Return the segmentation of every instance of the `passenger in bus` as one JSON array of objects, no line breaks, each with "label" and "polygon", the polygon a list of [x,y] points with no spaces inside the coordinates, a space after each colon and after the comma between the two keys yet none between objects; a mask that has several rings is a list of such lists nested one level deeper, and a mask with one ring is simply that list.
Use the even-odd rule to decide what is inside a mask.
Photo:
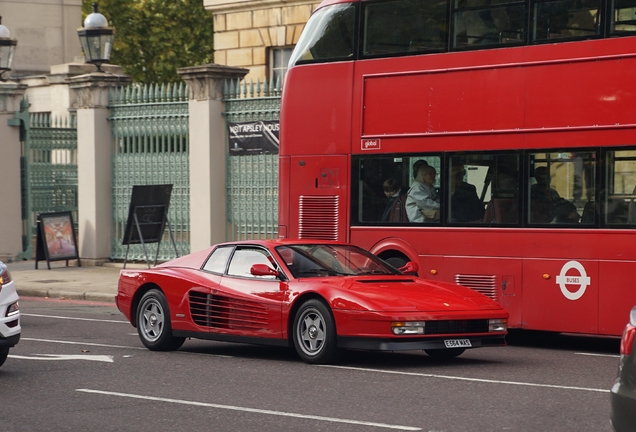
[{"label": "passenger in bus", "polygon": [[388,178],[383,184],[384,193],[387,198],[387,203],[381,219],[384,222],[408,222],[408,218],[406,214],[406,205],[407,191],[402,189],[400,182],[394,178]]},{"label": "passenger in bus", "polygon": [[436,169],[427,164],[418,169],[417,176],[413,184],[409,190],[406,202],[407,215],[410,222],[434,222],[439,221],[439,211],[440,207],[439,196],[434,186],[436,174]]},{"label": "passenger in bus", "polygon": [[484,214],[484,206],[477,194],[476,187],[473,185],[464,181],[464,176],[467,174],[463,165],[452,166],[451,185],[451,222],[468,222],[481,221]]},{"label": "passenger in bus", "polygon": [[423,159],[419,159],[413,163],[412,169],[413,171],[413,175],[414,181],[417,177],[418,173],[420,167],[429,165],[427,161]]},{"label": "passenger in bus", "polygon": [[549,168],[542,166],[535,169],[534,177],[537,183],[531,186],[531,222],[536,223],[550,223],[554,221],[558,223],[578,223],[580,218],[575,205],[569,201],[561,197],[557,191],[550,186],[551,182],[551,178]]}]

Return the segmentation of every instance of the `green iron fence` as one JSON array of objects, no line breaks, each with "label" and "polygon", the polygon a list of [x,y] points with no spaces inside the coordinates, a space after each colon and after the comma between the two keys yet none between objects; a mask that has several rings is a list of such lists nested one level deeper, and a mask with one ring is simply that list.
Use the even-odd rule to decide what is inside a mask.
[{"label": "green iron fence", "polygon": [[[118,260],[125,259],[128,247],[122,244],[133,185],[173,184],[168,218],[180,257],[190,252],[189,183],[189,158],[188,132],[189,124],[187,87],[182,83],[147,85],[133,84],[111,90],[109,100],[112,141],[112,201],[113,233],[110,259]],[[175,253],[167,227],[159,251],[158,260],[174,259]],[[131,245],[128,252],[128,260],[146,260],[142,245]],[[148,248],[149,259],[154,259],[157,244],[150,244]]]},{"label": "green iron fence", "polygon": [[[226,187],[227,216],[229,229],[226,235],[228,240],[257,239],[276,238],[278,225],[277,217],[278,201],[278,154],[259,154],[239,156],[228,155]],[[224,95],[226,123],[235,123],[272,120],[279,120],[281,85],[266,81],[249,84],[245,81],[231,80],[225,82]]]},{"label": "green iron fence", "polygon": [[76,116],[72,115],[65,118],[52,117],[50,113],[27,113],[28,103],[25,99],[21,105],[21,118],[23,122],[21,167],[23,230],[23,252],[21,258],[29,259],[33,257],[34,238],[37,233],[37,215],[43,213],[71,211],[76,229],[78,204],[77,129]]}]

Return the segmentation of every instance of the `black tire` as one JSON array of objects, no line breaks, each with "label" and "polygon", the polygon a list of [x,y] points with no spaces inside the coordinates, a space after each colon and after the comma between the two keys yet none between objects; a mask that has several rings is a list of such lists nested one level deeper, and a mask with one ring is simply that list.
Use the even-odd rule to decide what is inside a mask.
[{"label": "black tire", "polygon": [[336,361],[340,356],[341,350],[337,348],[335,321],[329,308],[324,302],[317,299],[310,299],[303,303],[298,310],[294,318],[292,333],[293,341],[296,350],[300,358],[304,361],[311,364],[327,364]]},{"label": "black tire", "polygon": [[136,316],[138,334],[143,344],[149,349],[155,351],[170,351],[178,349],[184,343],[185,338],[172,336],[172,332],[169,309],[166,298],[162,292],[156,289],[152,289],[145,293],[141,299]]},{"label": "black tire", "polygon": [[434,349],[424,350],[426,354],[435,359],[442,360],[448,360],[460,356],[465,350],[465,348],[449,348],[445,349]]},{"label": "black tire", "polygon": [[401,256],[395,256],[383,260],[392,266],[398,269],[404,266],[408,261],[407,259]]},{"label": "black tire", "polygon": [[2,366],[5,362],[8,356],[9,350],[9,348],[0,348],[0,366]]}]

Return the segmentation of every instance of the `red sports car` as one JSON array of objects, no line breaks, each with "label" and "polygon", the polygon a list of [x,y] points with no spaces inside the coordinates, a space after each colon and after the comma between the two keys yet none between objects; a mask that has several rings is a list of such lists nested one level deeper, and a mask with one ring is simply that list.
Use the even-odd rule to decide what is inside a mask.
[{"label": "red sports car", "polygon": [[244,241],[220,244],[146,270],[121,270],[116,301],[119,309],[138,330],[141,341],[149,350],[174,350],[179,348],[187,337],[235,342],[293,346],[301,358],[308,363],[327,363],[335,361],[342,349],[385,350],[423,350],[432,357],[451,358],[460,355],[468,348],[505,345],[508,314],[498,303],[475,291],[458,285],[428,281],[414,276],[418,268],[413,262],[398,270],[367,251],[346,243],[322,241],[278,240],[274,241]]}]

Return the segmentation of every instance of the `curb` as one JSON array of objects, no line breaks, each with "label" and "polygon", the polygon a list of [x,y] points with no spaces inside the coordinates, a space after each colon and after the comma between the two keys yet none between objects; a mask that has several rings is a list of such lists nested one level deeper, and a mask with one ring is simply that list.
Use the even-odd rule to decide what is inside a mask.
[{"label": "curb", "polygon": [[76,300],[91,301],[112,303],[115,304],[115,295],[106,293],[99,293],[85,292],[83,293],[73,292],[41,290],[25,288],[22,289],[16,288],[19,297],[37,297],[65,300]]}]

